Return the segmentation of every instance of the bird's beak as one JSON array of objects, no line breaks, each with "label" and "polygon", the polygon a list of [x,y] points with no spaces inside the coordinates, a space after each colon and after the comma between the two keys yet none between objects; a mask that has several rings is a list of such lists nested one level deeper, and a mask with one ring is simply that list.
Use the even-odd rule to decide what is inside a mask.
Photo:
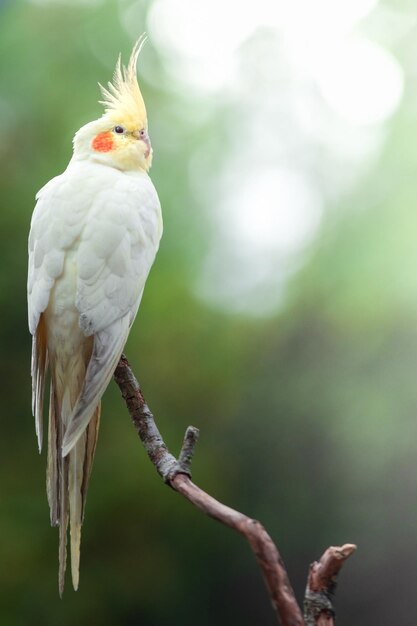
[{"label": "bird's beak", "polygon": [[144,133],[138,130],[132,133],[135,138],[144,142],[147,147],[147,149],[145,153],[145,159],[146,157],[147,159],[150,154],[152,147],[151,149],[151,144],[149,136],[146,130]]}]

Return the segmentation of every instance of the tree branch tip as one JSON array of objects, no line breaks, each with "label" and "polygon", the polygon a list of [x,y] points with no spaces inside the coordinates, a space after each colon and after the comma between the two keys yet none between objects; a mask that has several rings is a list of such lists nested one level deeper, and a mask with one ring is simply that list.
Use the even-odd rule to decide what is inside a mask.
[{"label": "tree branch tip", "polygon": [[191,465],[195,447],[199,437],[199,429],[192,426],[188,426],[185,433],[183,442],[177,462],[169,476],[169,482],[174,478],[176,473],[183,473],[191,478]]},{"label": "tree branch tip", "polygon": [[339,558],[346,559],[352,555],[357,549],[357,545],[347,543],[340,547],[336,547],[334,548],[335,552],[339,555]]},{"label": "tree branch tip", "polygon": [[329,560],[344,561],[348,558],[357,550],[357,546],[354,544],[347,543],[341,546],[330,546],[323,554],[319,562],[321,564],[325,561]]},{"label": "tree branch tip", "polygon": [[191,425],[189,426],[188,426],[185,433],[185,437],[191,437],[195,439],[196,440],[198,439],[200,434],[200,430],[198,428]]},{"label": "tree branch tip", "polygon": [[[314,604],[316,610],[328,610],[327,604],[328,596],[334,589],[337,577],[346,560],[358,547],[354,544],[347,543],[341,546],[332,546],[327,548],[319,560],[312,563],[310,567],[305,598],[306,614],[311,613]],[[306,620],[307,624],[311,623]]]},{"label": "tree branch tip", "polygon": [[322,555],[318,562],[314,562],[313,565],[326,565],[332,561],[343,561],[350,557],[357,549],[357,547],[355,544],[347,543],[340,546],[332,546],[328,547]]}]

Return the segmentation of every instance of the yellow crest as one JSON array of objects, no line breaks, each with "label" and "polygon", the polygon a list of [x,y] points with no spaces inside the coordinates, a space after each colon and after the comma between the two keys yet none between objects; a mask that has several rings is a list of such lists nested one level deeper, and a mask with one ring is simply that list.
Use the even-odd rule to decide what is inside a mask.
[{"label": "yellow crest", "polygon": [[147,128],[147,117],[145,105],[139,86],[137,79],[137,59],[146,40],[146,34],[142,34],[136,43],[132,51],[127,68],[121,62],[121,55],[119,55],[112,82],[108,82],[108,89],[99,84],[104,99],[99,102],[105,106],[105,115],[118,122],[124,122],[126,126],[132,126],[136,128],[142,127]]}]

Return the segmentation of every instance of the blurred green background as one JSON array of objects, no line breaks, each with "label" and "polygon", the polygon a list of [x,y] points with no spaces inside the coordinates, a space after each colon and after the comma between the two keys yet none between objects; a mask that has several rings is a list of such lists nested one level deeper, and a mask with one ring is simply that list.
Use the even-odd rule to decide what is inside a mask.
[{"label": "blurred green background", "polygon": [[189,0],[120,1],[0,1],[1,316],[0,565],[0,622],[1,626],[112,625],[273,625],[275,621],[259,571],[244,540],[204,516],[162,484],[141,447],[114,383],[106,391],[100,435],[83,529],[80,590],[74,594],[69,579],[62,601],[57,592],[57,531],[50,528],[45,491],[45,453],[38,457],[30,405],[30,341],[26,318],[26,242],[35,193],[48,179],[65,169],[71,153],[71,137],[81,125],[101,115],[97,82],[109,81],[119,50],[126,59],[135,39],[146,29],[150,39],[140,58],[139,77],[147,105],[154,152],[152,175],[164,209],[165,234],[126,351],[169,447],[176,454],[188,423],[202,429],[194,466],[194,481],[220,500],[261,520],[278,544],[298,597],[302,598],[308,566],[329,545],[355,541],[359,549],[343,570],[336,600],[340,625],[415,625],[417,610],[417,167],[417,13],[413,1],[260,1],[245,7],[232,0],[193,3]]}]

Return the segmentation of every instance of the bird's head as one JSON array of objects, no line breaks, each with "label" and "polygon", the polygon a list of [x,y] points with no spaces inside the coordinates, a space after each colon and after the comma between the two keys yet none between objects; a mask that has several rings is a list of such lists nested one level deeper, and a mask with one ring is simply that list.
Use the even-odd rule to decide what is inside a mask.
[{"label": "bird's head", "polygon": [[127,67],[123,66],[119,57],[114,74],[113,81],[108,83],[107,89],[100,84],[103,100],[99,102],[105,106],[105,112],[101,118],[85,125],[77,132],[74,138],[74,158],[89,158],[123,170],[141,170],[148,171],[152,161],[152,149],[148,133],[147,116],[144,101],[138,84],[136,71],[137,59],[146,37],[142,36],[134,47]]}]

